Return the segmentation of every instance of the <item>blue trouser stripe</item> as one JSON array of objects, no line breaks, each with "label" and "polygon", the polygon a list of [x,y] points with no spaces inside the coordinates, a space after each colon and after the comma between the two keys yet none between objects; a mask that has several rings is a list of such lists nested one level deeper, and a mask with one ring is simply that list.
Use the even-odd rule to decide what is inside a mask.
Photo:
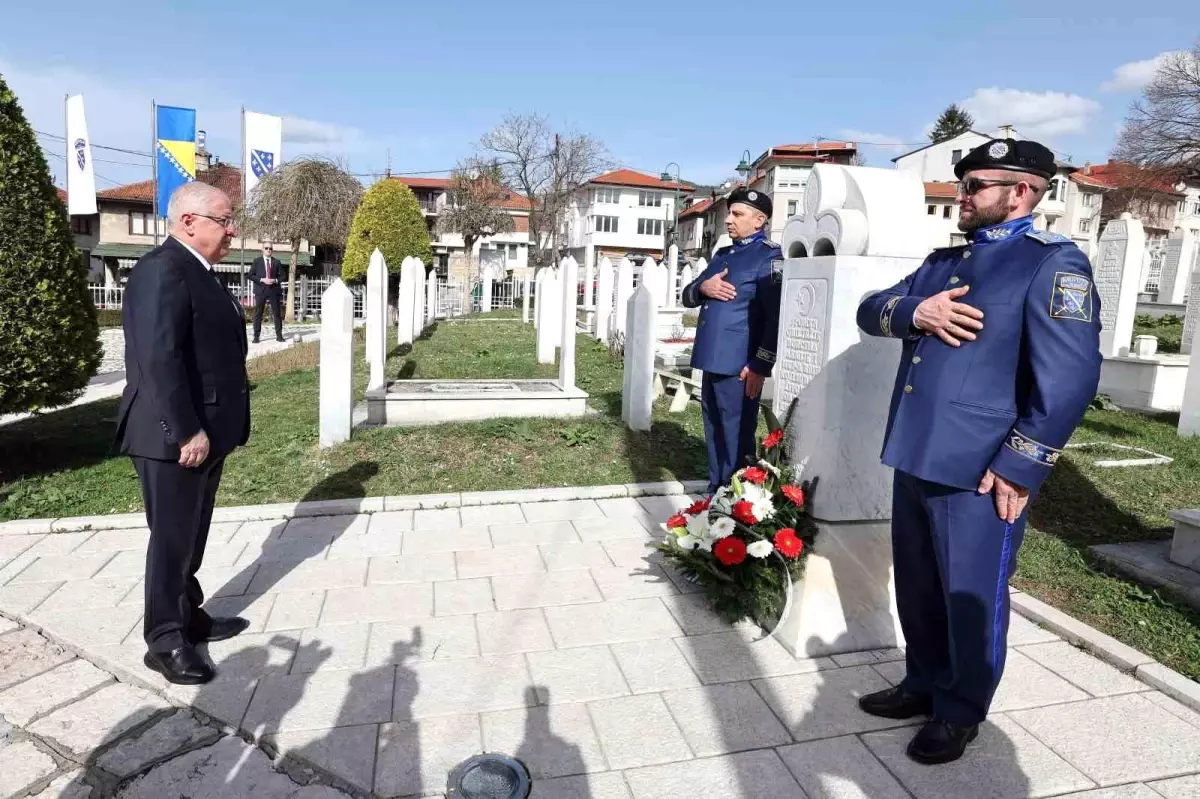
[{"label": "blue trouser stripe", "polygon": [[1013,528],[1013,524],[1006,524],[997,579],[996,594],[993,612],[993,662],[1003,662],[1004,653],[1000,651],[1006,644],[1006,635],[1001,624],[1007,620],[1007,608],[1009,565],[1011,554],[1011,541]]}]

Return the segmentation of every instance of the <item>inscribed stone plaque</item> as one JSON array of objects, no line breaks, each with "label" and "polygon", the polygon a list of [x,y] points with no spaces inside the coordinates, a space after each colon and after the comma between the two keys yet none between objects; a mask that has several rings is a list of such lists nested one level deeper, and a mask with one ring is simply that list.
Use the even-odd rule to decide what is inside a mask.
[{"label": "inscribed stone plaque", "polygon": [[827,359],[824,328],[827,316],[828,281],[824,279],[791,280],[786,284],[782,305],[784,309],[780,316],[787,321],[780,340],[781,358],[774,372],[776,389],[776,407],[781,413],[785,412],[790,402],[803,391],[815,376],[820,373]]}]

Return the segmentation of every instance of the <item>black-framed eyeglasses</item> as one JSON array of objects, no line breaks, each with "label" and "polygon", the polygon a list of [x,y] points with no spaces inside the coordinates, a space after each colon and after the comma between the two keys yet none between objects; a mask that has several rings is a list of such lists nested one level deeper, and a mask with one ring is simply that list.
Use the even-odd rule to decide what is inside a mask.
[{"label": "black-framed eyeglasses", "polygon": [[205,214],[193,213],[192,215],[209,219],[215,222],[224,228],[227,228],[233,224],[234,224],[235,220],[232,216],[224,217],[217,217]]},{"label": "black-framed eyeglasses", "polygon": [[965,196],[971,196],[987,188],[995,186],[1017,186],[1026,181],[1001,180],[997,179],[968,178],[968,179],[956,182],[956,189],[958,194]]}]

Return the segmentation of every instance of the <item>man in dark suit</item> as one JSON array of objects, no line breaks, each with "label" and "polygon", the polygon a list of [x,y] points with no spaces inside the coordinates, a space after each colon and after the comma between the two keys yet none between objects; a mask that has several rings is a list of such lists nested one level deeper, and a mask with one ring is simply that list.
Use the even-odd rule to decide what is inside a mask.
[{"label": "man in dark suit", "polygon": [[234,637],[249,625],[244,619],[212,617],[201,608],[204,596],[196,576],[202,561],[225,456],[248,440],[250,427],[245,328],[241,309],[211,270],[227,253],[236,230],[229,198],[217,188],[193,181],[173,192],[168,209],[170,237],[139,260],[128,281],[123,309],[127,384],[121,402],[117,435],[122,452],[131,456],[141,484],[150,536],[146,562],[144,636],[148,649],[143,662],[175,684],[199,684],[213,679],[213,669],[195,649],[196,644]]},{"label": "man in dark suit", "polygon": [[250,278],[255,287],[255,309],[253,319],[253,340],[256,344],[259,340],[265,306],[269,301],[275,328],[277,341],[283,342],[281,308],[282,292],[279,278],[281,266],[280,262],[273,258],[273,244],[265,243],[262,247],[262,255],[253,261]]}]

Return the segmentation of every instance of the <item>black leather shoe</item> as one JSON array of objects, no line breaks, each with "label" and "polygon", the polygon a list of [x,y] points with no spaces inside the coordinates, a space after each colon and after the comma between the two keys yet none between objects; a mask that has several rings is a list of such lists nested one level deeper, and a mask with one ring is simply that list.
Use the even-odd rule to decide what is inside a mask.
[{"label": "black leather shoe", "polygon": [[285,342],[285,338],[281,336],[277,336],[276,339],[277,342]]},{"label": "black leather shoe", "polygon": [[866,713],[880,717],[901,720],[932,713],[932,697],[910,694],[898,686],[861,697],[859,701],[860,708]]},{"label": "black leather shoe", "polygon": [[194,645],[203,642],[212,642],[225,640],[234,637],[243,632],[249,627],[249,621],[240,617],[214,617],[206,630],[197,632],[191,639]]},{"label": "black leather shoe", "polygon": [[182,646],[165,655],[147,652],[142,660],[148,668],[161,674],[171,683],[185,685],[193,685],[206,683],[213,679],[214,671],[192,646]]},{"label": "black leather shoe", "polygon": [[256,344],[260,343],[260,339],[258,337],[254,337],[252,340],[252,343]]},{"label": "black leather shoe", "polygon": [[968,744],[975,739],[978,733],[978,725],[961,726],[938,720],[933,720],[924,725],[909,743],[907,749],[908,756],[916,762],[928,765],[944,764],[957,760],[963,755]]}]

